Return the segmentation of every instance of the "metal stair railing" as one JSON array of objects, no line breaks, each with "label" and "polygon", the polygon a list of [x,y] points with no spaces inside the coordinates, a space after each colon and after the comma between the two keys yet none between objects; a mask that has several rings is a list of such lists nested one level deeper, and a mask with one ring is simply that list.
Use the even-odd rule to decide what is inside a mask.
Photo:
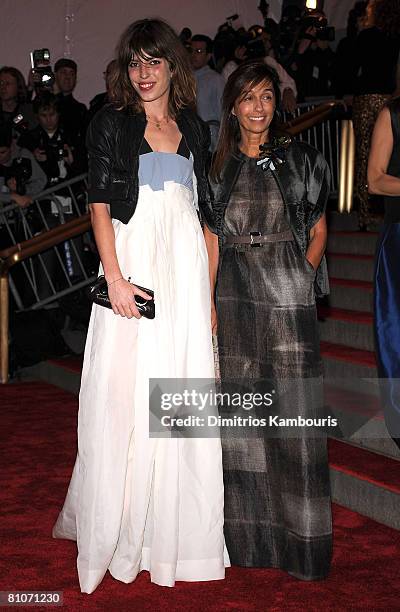
[{"label": "metal stair railing", "polygon": [[[83,174],[75,178],[61,183],[40,193],[29,207],[23,209],[14,203],[0,208],[0,226],[1,248],[6,249],[30,239],[66,222],[70,219],[78,218],[87,212],[87,175]],[[81,242],[67,242],[60,248],[54,248],[43,256],[40,252],[34,260],[22,263],[17,283],[11,273],[10,280],[10,291],[18,311],[40,307],[49,301],[43,299],[51,296],[54,300],[60,287],[73,289],[75,278],[86,274],[85,267],[82,262],[82,246]],[[56,276],[59,287],[55,287],[53,280]]]},{"label": "metal stair railing", "polygon": [[[91,226],[90,214],[85,214],[80,217],[47,231],[43,234],[36,236],[21,243],[12,246],[0,252],[0,382],[5,384],[8,380],[8,348],[9,338],[8,334],[9,318],[9,270],[18,263],[22,262],[53,247],[82,234],[88,231]],[[75,290],[87,285],[94,277],[90,278],[87,275],[86,278],[75,284],[73,290]],[[67,289],[58,293],[58,298],[71,291],[70,287]]]}]

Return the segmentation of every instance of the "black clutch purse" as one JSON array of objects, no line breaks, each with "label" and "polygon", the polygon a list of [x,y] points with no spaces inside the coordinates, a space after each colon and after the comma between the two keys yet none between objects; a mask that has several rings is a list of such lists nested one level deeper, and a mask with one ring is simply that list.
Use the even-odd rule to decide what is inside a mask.
[{"label": "black clutch purse", "polygon": [[[93,284],[89,286],[88,293],[89,299],[94,303],[111,309],[112,308],[108,293],[108,287],[104,276],[100,275]],[[137,288],[145,292],[153,298],[152,300],[147,300],[139,295],[135,295],[135,303],[141,315],[149,319],[154,319],[155,313],[154,293],[153,291],[135,284]]]}]

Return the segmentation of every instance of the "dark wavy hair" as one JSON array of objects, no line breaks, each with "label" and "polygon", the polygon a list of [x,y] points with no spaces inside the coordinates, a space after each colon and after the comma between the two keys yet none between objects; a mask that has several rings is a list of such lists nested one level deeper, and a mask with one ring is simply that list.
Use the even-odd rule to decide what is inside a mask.
[{"label": "dark wavy hair", "polygon": [[356,38],[358,34],[358,19],[366,16],[366,9],[368,2],[364,0],[361,0],[356,2],[351,10],[349,11],[347,23],[347,38]]},{"label": "dark wavy hair", "polygon": [[371,5],[372,13],[371,17],[374,25],[386,34],[393,37],[399,36],[400,30],[400,0],[372,0]]},{"label": "dark wavy hair", "polygon": [[44,110],[53,109],[59,114],[59,103],[57,97],[52,93],[48,91],[44,91],[33,100],[32,105],[33,110],[35,114],[40,114],[38,113]]},{"label": "dark wavy hair", "polygon": [[210,175],[211,179],[217,182],[221,181],[221,172],[225,162],[237,147],[241,137],[240,127],[237,118],[232,114],[232,110],[237,100],[245,96],[250,89],[264,82],[271,84],[275,95],[276,107],[273,119],[269,127],[269,134],[270,138],[283,133],[278,116],[281,100],[278,75],[275,70],[259,60],[243,62],[229,77],[225,86],[222,101],[222,114],[218,141],[211,168]]},{"label": "dark wavy hair", "polygon": [[166,58],[172,72],[171,87],[169,97],[169,112],[173,118],[179,110],[185,107],[196,108],[196,92],[195,81],[189,61],[189,56],[176,33],[166,22],[156,19],[144,19],[133,22],[123,33],[118,44],[116,52],[116,67],[111,76],[110,81],[109,98],[120,108],[131,108],[136,112],[140,112],[143,107],[139,96],[131,84],[128,72],[129,63],[134,55],[146,61],[150,58]]},{"label": "dark wavy hair", "polygon": [[18,103],[22,103],[26,102],[27,98],[27,89],[24,77],[20,71],[14,67],[8,66],[4,66],[0,68],[0,78],[2,74],[8,74],[12,76],[16,79],[17,85],[17,99]]}]

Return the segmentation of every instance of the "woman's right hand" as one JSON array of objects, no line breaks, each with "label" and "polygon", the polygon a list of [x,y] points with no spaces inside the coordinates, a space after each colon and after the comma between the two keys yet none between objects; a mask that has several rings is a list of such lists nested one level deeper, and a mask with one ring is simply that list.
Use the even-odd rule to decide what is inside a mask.
[{"label": "woman's right hand", "polygon": [[12,201],[16,203],[20,208],[25,208],[32,204],[33,202],[32,198],[30,196],[26,195],[22,195],[12,192],[11,195]]},{"label": "woman's right hand", "polygon": [[147,299],[152,299],[150,295],[139,289],[135,285],[122,278],[114,282],[111,281],[108,287],[108,293],[114,314],[120,315],[129,319],[133,317],[140,319],[142,315],[139,312],[135,303],[135,295],[139,295]]}]

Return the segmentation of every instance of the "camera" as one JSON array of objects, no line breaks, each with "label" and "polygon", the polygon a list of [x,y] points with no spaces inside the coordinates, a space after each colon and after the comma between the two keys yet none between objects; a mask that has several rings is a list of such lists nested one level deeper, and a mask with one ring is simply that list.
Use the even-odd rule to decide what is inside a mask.
[{"label": "camera", "polygon": [[297,6],[289,5],[284,8],[282,12],[282,16],[280,24],[280,47],[285,50],[289,50],[294,44],[297,39],[302,23],[302,12]]},{"label": "camera", "polygon": [[[327,26],[327,19],[322,15],[310,13],[306,14],[302,21],[303,38],[308,38],[327,41],[331,42],[335,40],[335,28]],[[315,38],[311,35],[307,34],[306,30],[310,28],[315,28],[316,32],[315,34]]]},{"label": "camera", "polygon": [[14,178],[16,182],[16,193],[20,195],[26,195],[26,184],[31,177],[32,173],[32,164],[30,159],[22,157],[18,157],[13,160],[11,166],[0,166],[0,176],[4,177],[6,183],[9,179]]},{"label": "camera", "polygon": [[49,49],[44,48],[42,49],[35,50],[32,52],[33,58],[33,62],[35,66],[39,66],[48,65],[49,62],[50,64],[50,54]]},{"label": "camera", "polygon": [[18,133],[18,134],[22,135],[28,132],[29,128],[29,124],[21,113],[19,113],[13,117],[12,124],[13,122],[13,127]]},{"label": "camera", "polygon": [[59,133],[56,139],[51,139],[46,141],[42,140],[39,143],[39,148],[45,152],[46,158],[46,174],[51,184],[58,183],[61,178],[63,178],[60,163],[69,155],[65,148],[66,143],[61,133]]},{"label": "camera", "polygon": [[54,83],[55,79],[50,63],[50,54],[49,49],[45,48],[41,49],[37,49],[31,52],[30,55],[31,66],[33,74],[36,89],[51,89]]},{"label": "camera", "polygon": [[48,159],[54,162],[62,161],[64,157],[67,156],[67,153],[64,146],[66,144],[62,137],[59,133],[55,142],[51,141],[48,142],[45,148]]}]

